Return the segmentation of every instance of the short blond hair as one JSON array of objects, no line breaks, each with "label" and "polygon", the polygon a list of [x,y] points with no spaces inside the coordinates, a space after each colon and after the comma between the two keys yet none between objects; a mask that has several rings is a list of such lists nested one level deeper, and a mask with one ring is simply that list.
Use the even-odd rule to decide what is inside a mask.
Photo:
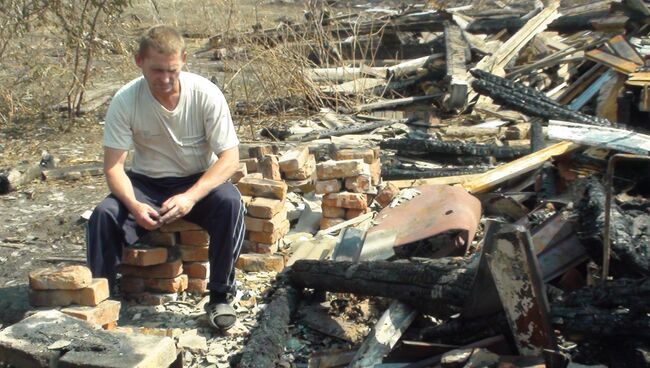
[{"label": "short blond hair", "polygon": [[150,28],[140,37],[139,41],[138,54],[142,57],[146,56],[146,52],[150,49],[153,49],[165,55],[171,55],[180,51],[182,55],[185,51],[185,43],[183,38],[179,32],[173,28],[165,25],[158,25]]}]

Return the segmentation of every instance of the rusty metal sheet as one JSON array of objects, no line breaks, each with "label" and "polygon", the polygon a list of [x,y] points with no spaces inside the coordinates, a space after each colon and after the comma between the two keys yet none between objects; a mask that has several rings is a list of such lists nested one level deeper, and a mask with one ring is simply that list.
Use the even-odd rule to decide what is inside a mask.
[{"label": "rusty metal sheet", "polygon": [[497,289],[499,297],[506,313],[515,342],[520,354],[526,356],[536,356],[541,354],[545,348],[556,352],[557,346],[552,329],[548,319],[549,307],[539,265],[533,251],[533,242],[529,233],[523,226],[496,222],[490,222],[490,237],[485,240],[484,250],[487,260],[489,269]]},{"label": "rusty metal sheet", "polygon": [[463,253],[474,238],[477,226],[481,217],[481,205],[479,200],[462,188],[445,185],[426,185],[415,187],[421,194],[410,200],[392,208],[388,207],[382,210],[375,219],[376,225],[368,231],[368,238],[374,232],[396,232],[394,246],[404,245],[452,230],[458,230],[459,234],[454,243],[455,249]]}]

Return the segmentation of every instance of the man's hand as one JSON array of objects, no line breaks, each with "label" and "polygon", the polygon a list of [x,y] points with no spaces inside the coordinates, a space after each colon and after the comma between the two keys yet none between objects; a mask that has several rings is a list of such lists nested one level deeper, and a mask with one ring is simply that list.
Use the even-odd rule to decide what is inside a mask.
[{"label": "man's hand", "polygon": [[171,197],[164,202],[160,210],[160,214],[163,216],[160,219],[161,223],[169,223],[174,221],[188,214],[196,203],[190,196],[184,193],[182,193]]},{"label": "man's hand", "polygon": [[131,213],[134,217],[137,224],[147,230],[154,230],[158,228],[162,225],[161,219],[159,213],[153,208],[146,203],[138,202],[135,206],[131,211]]}]

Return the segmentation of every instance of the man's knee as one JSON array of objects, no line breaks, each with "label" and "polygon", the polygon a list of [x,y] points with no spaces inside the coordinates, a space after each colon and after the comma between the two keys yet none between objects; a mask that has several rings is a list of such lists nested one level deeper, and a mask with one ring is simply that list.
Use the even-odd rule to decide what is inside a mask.
[{"label": "man's knee", "polygon": [[112,196],[108,196],[101,202],[96,206],[89,220],[89,224],[93,224],[97,222],[108,218],[111,219],[116,219],[119,215],[121,211],[123,211],[121,203],[117,199]]}]

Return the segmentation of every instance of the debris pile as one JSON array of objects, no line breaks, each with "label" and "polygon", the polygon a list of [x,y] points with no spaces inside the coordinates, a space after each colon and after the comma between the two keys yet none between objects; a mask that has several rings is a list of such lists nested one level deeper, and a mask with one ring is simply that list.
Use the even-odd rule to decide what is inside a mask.
[{"label": "debris pile", "polygon": [[[247,60],[246,46],[303,53],[310,62],[288,72],[299,72],[307,96],[277,96],[258,109],[265,112],[311,105],[311,116],[260,129],[259,136],[273,139],[273,143],[240,144],[240,169],[233,178],[247,205],[246,240],[236,268],[250,276],[261,271],[279,272],[267,294],[237,298],[236,305],[260,312],[240,354],[230,356],[230,365],[245,367],[297,366],[320,367],[509,367],[650,366],[648,279],[650,272],[650,136],[646,135],[650,99],[648,70],[650,9],[641,0],[604,1],[585,4],[477,2],[464,6],[432,8],[416,4],[393,9],[369,9],[352,14],[333,15],[330,8],[307,12],[305,21],[238,35],[224,34],[211,38],[208,49],[216,58]],[[207,236],[196,228],[176,234],[160,231],[149,243],[163,247],[125,249],[123,277],[134,292],[183,292],[193,280],[201,291],[208,276]],[[207,345],[189,335],[177,342],[199,367]],[[181,261],[170,256],[178,246]],[[153,270],[170,271],[157,279]]]}]

